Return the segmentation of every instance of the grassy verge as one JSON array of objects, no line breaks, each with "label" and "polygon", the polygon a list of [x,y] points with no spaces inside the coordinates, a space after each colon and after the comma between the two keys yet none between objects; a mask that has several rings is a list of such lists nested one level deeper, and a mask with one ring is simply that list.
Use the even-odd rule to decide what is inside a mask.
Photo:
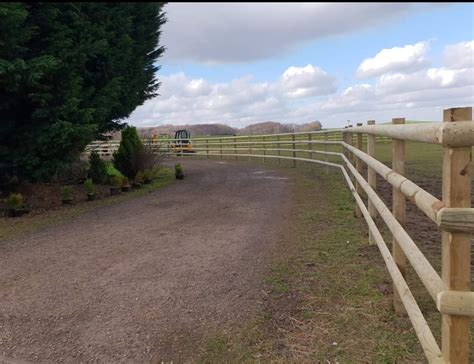
[{"label": "grassy verge", "polygon": [[367,229],[362,219],[355,219],[353,213],[354,203],[339,172],[324,173],[324,168],[315,167],[290,171],[294,179],[295,216],[275,254],[271,271],[266,279],[268,288],[266,292],[263,308],[258,317],[243,328],[227,334],[221,334],[210,340],[201,357],[201,362],[252,362],[256,361],[299,362],[401,362],[424,361],[424,356],[413,329],[407,317],[396,315],[393,310],[390,279],[377,247],[367,245]]},{"label": "grassy verge", "polygon": [[4,218],[0,220],[0,239],[7,239],[31,232],[44,227],[66,222],[71,220],[78,215],[100,207],[122,202],[132,198],[137,198],[171,183],[174,179],[174,169],[163,167],[151,184],[145,185],[140,189],[135,190],[115,196],[108,197],[104,199],[93,201],[80,203],[72,206],[65,206],[58,210],[48,211],[41,215],[31,216],[25,215],[19,218]]}]

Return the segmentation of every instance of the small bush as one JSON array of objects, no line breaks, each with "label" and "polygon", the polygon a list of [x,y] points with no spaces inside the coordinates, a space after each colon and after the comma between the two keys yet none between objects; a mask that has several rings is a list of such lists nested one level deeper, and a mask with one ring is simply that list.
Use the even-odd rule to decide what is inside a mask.
[{"label": "small bush", "polygon": [[161,144],[153,145],[145,144],[143,148],[137,153],[134,163],[135,169],[137,171],[149,169],[153,171],[159,168],[166,157],[167,148]]},{"label": "small bush", "polygon": [[71,186],[64,186],[62,189],[62,199],[65,200],[72,200],[73,198],[73,190]]},{"label": "small bush", "polygon": [[152,176],[154,179],[156,178],[159,178],[161,174],[161,169],[160,167],[156,167],[152,169],[151,168]]},{"label": "small bush", "polygon": [[144,146],[138,135],[137,129],[134,127],[127,127],[122,132],[122,138],[118,149],[113,156],[113,164],[121,173],[129,178],[134,178],[139,170],[140,169],[136,161],[143,152]]},{"label": "small bush", "polygon": [[123,183],[123,177],[118,175],[116,175],[112,177],[111,181],[113,186],[118,188],[122,187]]},{"label": "small bush", "polygon": [[107,163],[106,165],[106,169],[107,179],[109,183],[113,184],[113,182],[112,182],[114,177],[117,176],[121,178],[125,177],[124,176],[118,169],[116,169],[112,163]]},{"label": "small bush", "polygon": [[179,163],[175,165],[175,175],[179,175],[183,173],[182,166],[181,167],[180,163]]},{"label": "small bush", "polygon": [[144,180],[147,181],[148,181],[152,180],[153,174],[153,173],[151,169],[147,169],[143,171]]},{"label": "small bush", "polygon": [[136,175],[135,177],[135,181],[140,182],[138,183],[143,183],[145,179],[145,176],[143,171],[139,171]]},{"label": "small bush", "polygon": [[130,186],[129,180],[128,177],[124,176],[122,179],[122,187],[129,186]]},{"label": "small bush", "polygon": [[92,151],[89,158],[89,165],[90,165],[88,173],[89,178],[91,178],[94,183],[98,184],[102,184],[106,183],[107,179],[107,166],[105,162],[101,159],[99,155],[96,151]]},{"label": "small bush", "polygon": [[96,189],[92,179],[89,178],[85,180],[84,185],[85,188],[87,193],[90,194],[94,194],[96,193]]},{"label": "small bush", "polygon": [[52,176],[51,181],[66,184],[68,183],[86,179],[90,171],[89,162],[77,159],[68,166],[63,169],[59,170],[56,174]]},{"label": "small bush", "polygon": [[23,205],[23,196],[19,193],[10,193],[6,200],[6,202],[7,208],[17,210],[15,209],[20,209]]}]

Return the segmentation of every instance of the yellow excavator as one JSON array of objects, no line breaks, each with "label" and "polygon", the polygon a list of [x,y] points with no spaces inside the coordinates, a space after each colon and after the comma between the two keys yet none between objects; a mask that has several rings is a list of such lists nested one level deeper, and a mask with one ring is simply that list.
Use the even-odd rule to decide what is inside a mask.
[{"label": "yellow excavator", "polygon": [[191,140],[191,134],[188,130],[182,129],[181,130],[177,130],[175,133],[175,137],[171,143],[171,150],[174,152],[179,154],[184,153],[193,153],[195,152],[192,145]]}]

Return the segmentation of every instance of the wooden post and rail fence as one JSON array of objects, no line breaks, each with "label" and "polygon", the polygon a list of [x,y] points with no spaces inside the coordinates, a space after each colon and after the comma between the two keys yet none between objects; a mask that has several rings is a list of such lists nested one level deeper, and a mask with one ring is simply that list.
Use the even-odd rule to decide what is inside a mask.
[{"label": "wooden post and rail fence", "polygon": [[[471,290],[471,241],[474,230],[474,210],[471,206],[471,159],[474,142],[474,122],[472,118],[472,108],[456,108],[444,110],[442,123],[405,124],[405,118],[392,119],[392,125],[375,125],[375,121],[369,120],[366,125],[311,132],[211,138],[195,138],[191,140],[195,152],[179,154],[188,157],[228,157],[237,159],[259,157],[266,161],[277,159],[279,163],[286,160],[296,167],[296,161],[319,164],[340,170],[356,202],[355,216],[365,219],[369,232],[368,244],[377,244],[392,280],[394,291],[393,303],[395,312],[408,315],[427,359],[431,363],[468,363],[470,340],[470,319],[474,314],[474,294]],[[442,176],[442,201],[405,177],[405,145],[407,141],[441,145],[443,149]],[[441,277],[436,271],[404,228],[406,217],[406,200],[410,201],[430,219],[442,233]],[[435,303],[441,317],[441,346],[436,340],[422,312],[405,279],[407,263],[411,265]],[[376,191],[376,174],[392,185],[392,207],[387,207]],[[392,168],[377,160],[376,144],[392,142]],[[379,215],[391,233],[392,252],[388,247],[374,220]],[[363,175],[363,165],[367,167],[367,180]],[[362,198],[367,196],[367,207]],[[334,163],[335,158],[343,163]],[[315,149],[321,145],[324,150]],[[88,150],[94,149],[92,144]]]}]

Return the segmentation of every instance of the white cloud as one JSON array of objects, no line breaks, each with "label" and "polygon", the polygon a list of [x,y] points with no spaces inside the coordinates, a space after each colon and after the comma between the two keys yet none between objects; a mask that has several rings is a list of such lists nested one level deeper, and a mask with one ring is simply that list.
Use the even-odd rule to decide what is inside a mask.
[{"label": "white cloud", "polygon": [[458,70],[441,67],[442,68],[431,68],[427,70],[409,74],[395,74],[383,75],[376,81],[376,86],[380,94],[391,94],[415,91],[420,91],[428,89],[444,89],[467,86],[474,84],[474,75],[472,69],[464,69]]},{"label": "white cloud", "polygon": [[[401,116],[408,119],[429,120],[441,120],[443,108],[465,106],[472,106],[474,102],[474,68],[472,63],[454,62],[449,58],[444,57],[444,63],[439,67],[433,67],[410,72],[395,71],[383,73],[373,81],[355,84],[349,86],[337,93],[337,83],[336,77],[313,65],[288,67],[276,80],[265,82],[256,82],[249,74],[224,83],[212,83],[204,79],[191,79],[183,73],[159,77],[162,84],[160,91],[161,96],[148,101],[134,112],[128,121],[135,125],[144,125],[223,122],[233,126],[244,126],[249,124],[268,120],[301,123],[320,119],[326,127],[345,125],[346,119],[359,122],[375,118],[378,122]],[[464,45],[473,42],[463,42],[445,47],[444,54],[451,54],[455,49],[458,54],[463,54]]]},{"label": "white cloud", "polygon": [[245,76],[232,80],[227,83],[211,83],[203,79],[190,79],[183,73],[159,77],[162,84],[160,88],[160,96],[148,101],[131,115],[128,121],[135,125],[194,123],[207,123],[224,122],[236,126],[242,126],[260,119],[279,119],[282,115],[286,115],[291,109],[291,103],[316,96],[327,95],[335,92],[337,88],[336,78],[318,67],[309,64],[303,67],[292,66],[285,70],[279,79],[272,82],[254,82],[251,76]]},{"label": "white cloud", "polygon": [[452,68],[474,68],[474,41],[470,41],[462,42],[445,47],[443,54],[443,58],[444,64]]},{"label": "white cloud", "polygon": [[317,96],[329,94],[335,92],[337,88],[337,83],[336,78],[323,70],[310,64],[304,67],[289,67],[283,74],[280,80],[280,84],[278,85],[288,98],[302,98],[312,96]]},{"label": "white cloud", "polygon": [[395,47],[382,50],[373,57],[371,58],[364,59],[357,69],[356,76],[359,78],[368,78],[382,75],[386,73],[398,72],[402,71],[407,73],[419,70],[424,68],[429,64],[426,58],[426,54],[428,49],[428,42],[418,42],[418,43],[401,47]]},{"label": "white cloud", "polygon": [[429,4],[389,3],[222,3],[170,3],[165,6],[168,22],[163,26],[161,43],[167,48],[162,61],[184,60],[211,63],[248,62],[284,54],[300,46],[303,42],[345,34],[387,23],[417,9],[437,5]]}]

